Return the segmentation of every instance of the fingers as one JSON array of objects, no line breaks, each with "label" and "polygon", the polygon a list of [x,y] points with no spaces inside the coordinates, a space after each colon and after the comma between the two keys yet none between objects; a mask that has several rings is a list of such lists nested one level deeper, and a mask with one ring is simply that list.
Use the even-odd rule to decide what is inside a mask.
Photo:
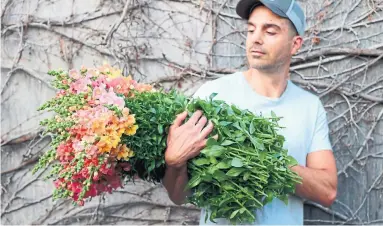
[{"label": "fingers", "polygon": [[199,132],[200,131],[205,127],[205,126],[207,122],[207,118],[204,116],[202,116],[196,125],[196,126]]},{"label": "fingers", "polygon": [[205,139],[213,130],[214,126],[212,122],[210,120],[208,124],[202,131],[201,130],[200,137],[201,139]]},{"label": "fingers", "polygon": [[202,111],[198,110],[197,111],[193,113],[192,117],[189,119],[187,123],[190,125],[195,126],[193,125],[197,125],[196,124],[201,116],[202,116]]},{"label": "fingers", "polygon": [[177,115],[177,116],[173,123],[173,127],[180,127],[185,119],[186,119],[187,115],[187,111],[185,111],[181,113]]},{"label": "fingers", "polygon": [[203,139],[199,144],[199,148],[203,149],[207,144],[207,140],[209,139]]}]

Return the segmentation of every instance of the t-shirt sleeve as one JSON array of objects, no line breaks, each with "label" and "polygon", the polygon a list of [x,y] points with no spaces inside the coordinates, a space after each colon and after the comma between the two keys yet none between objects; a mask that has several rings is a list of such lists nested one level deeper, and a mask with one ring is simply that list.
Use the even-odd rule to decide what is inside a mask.
[{"label": "t-shirt sleeve", "polygon": [[315,126],[314,129],[313,136],[310,148],[307,153],[311,153],[316,151],[325,150],[332,150],[332,148],[329,137],[329,129],[326,112],[320,100],[318,98],[318,103]]}]

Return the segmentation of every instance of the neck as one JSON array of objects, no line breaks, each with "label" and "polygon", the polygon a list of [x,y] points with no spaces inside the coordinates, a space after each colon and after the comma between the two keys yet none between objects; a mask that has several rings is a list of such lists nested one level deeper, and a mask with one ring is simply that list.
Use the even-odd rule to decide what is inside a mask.
[{"label": "neck", "polygon": [[252,68],[245,72],[245,76],[247,81],[254,91],[263,96],[274,98],[278,98],[282,95],[285,90],[287,86],[287,82],[289,74],[288,68],[287,70],[280,71],[276,73],[265,73],[256,69]]}]

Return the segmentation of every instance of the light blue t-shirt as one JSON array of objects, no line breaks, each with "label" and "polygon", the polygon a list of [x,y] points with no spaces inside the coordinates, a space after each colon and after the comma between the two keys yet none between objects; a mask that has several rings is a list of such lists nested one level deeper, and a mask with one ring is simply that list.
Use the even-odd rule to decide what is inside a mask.
[{"label": "light blue t-shirt", "polygon": [[[269,98],[258,94],[253,90],[242,72],[237,72],[212,81],[207,82],[198,89],[194,96],[204,99],[208,98],[211,93],[217,93],[216,99],[222,100],[229,104],[233,104],[242,109],[247,109],[256,114],[261,114],[266,117],[273,111],[278,116],[283,117],[278,123],[285,129],[280,129],[278,132],[286,138],[284,146],[288,151],[289,155],[293,156],[297,160],[300,165],[306,166],[306,155],[312,152],[322,150],[332,150],[329,138],[329,132],[325,110],[319,98],[294,84],[289,80],[286,88],[283,94],[278,98]],[[289,197],[288,205],[285,205],[280,199],[275,199],[256,212],[256,222],[253,224],[271,224],[278,225],[282,224],[297,225],[303,225],[303,200],[299,197],[294,195]],[[200,225],[216,224],[208,220],[205,224],[205,214],[206,210],[202,208],[200,220]],[[230,224],[230,222],[224,219],[216,219],[217,224]]]}]

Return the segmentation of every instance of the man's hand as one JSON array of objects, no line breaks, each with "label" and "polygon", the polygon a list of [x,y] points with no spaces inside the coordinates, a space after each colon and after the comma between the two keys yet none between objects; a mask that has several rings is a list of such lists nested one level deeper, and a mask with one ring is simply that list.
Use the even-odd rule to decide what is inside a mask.
[{"label": "man's hand", "polygon": [[165,154],[166,169],[163,183],[168,193],[170,198],[175,204],[180,205],[184,203],[186,196],[191,194],[190,190],[185,191],[186,184],[188,183],[187,166],[187,161],[200,153],[200,150],[206,146],[207,141],[206,137],[213,131],[213,125],[210,121],[206,127],[207,119],[204,115],[203,117],[201,111],[196,111],[186,123],[183,123],[187,116],[187,112],[180,113],[170,128],[167,143],[167,147]]},{"label": "man's hand", "polygon": [[203,149],[206,145],[207,141],[206,137],[212,132],[213,128],[213,124],[210,120],[206,127],[207,118],[203,115],[201,111],[196,111],[192,116],[187,122],[183,124],[183,123],[187,116],[187,112],[185,111],[177,116],[173,124],[170,128],[168,137],[167,142],[167,148],[165,154],[165,161],[168,167],[179,168],[184,167],[189,159],[193,158],[199,154],[201,149]]}]

